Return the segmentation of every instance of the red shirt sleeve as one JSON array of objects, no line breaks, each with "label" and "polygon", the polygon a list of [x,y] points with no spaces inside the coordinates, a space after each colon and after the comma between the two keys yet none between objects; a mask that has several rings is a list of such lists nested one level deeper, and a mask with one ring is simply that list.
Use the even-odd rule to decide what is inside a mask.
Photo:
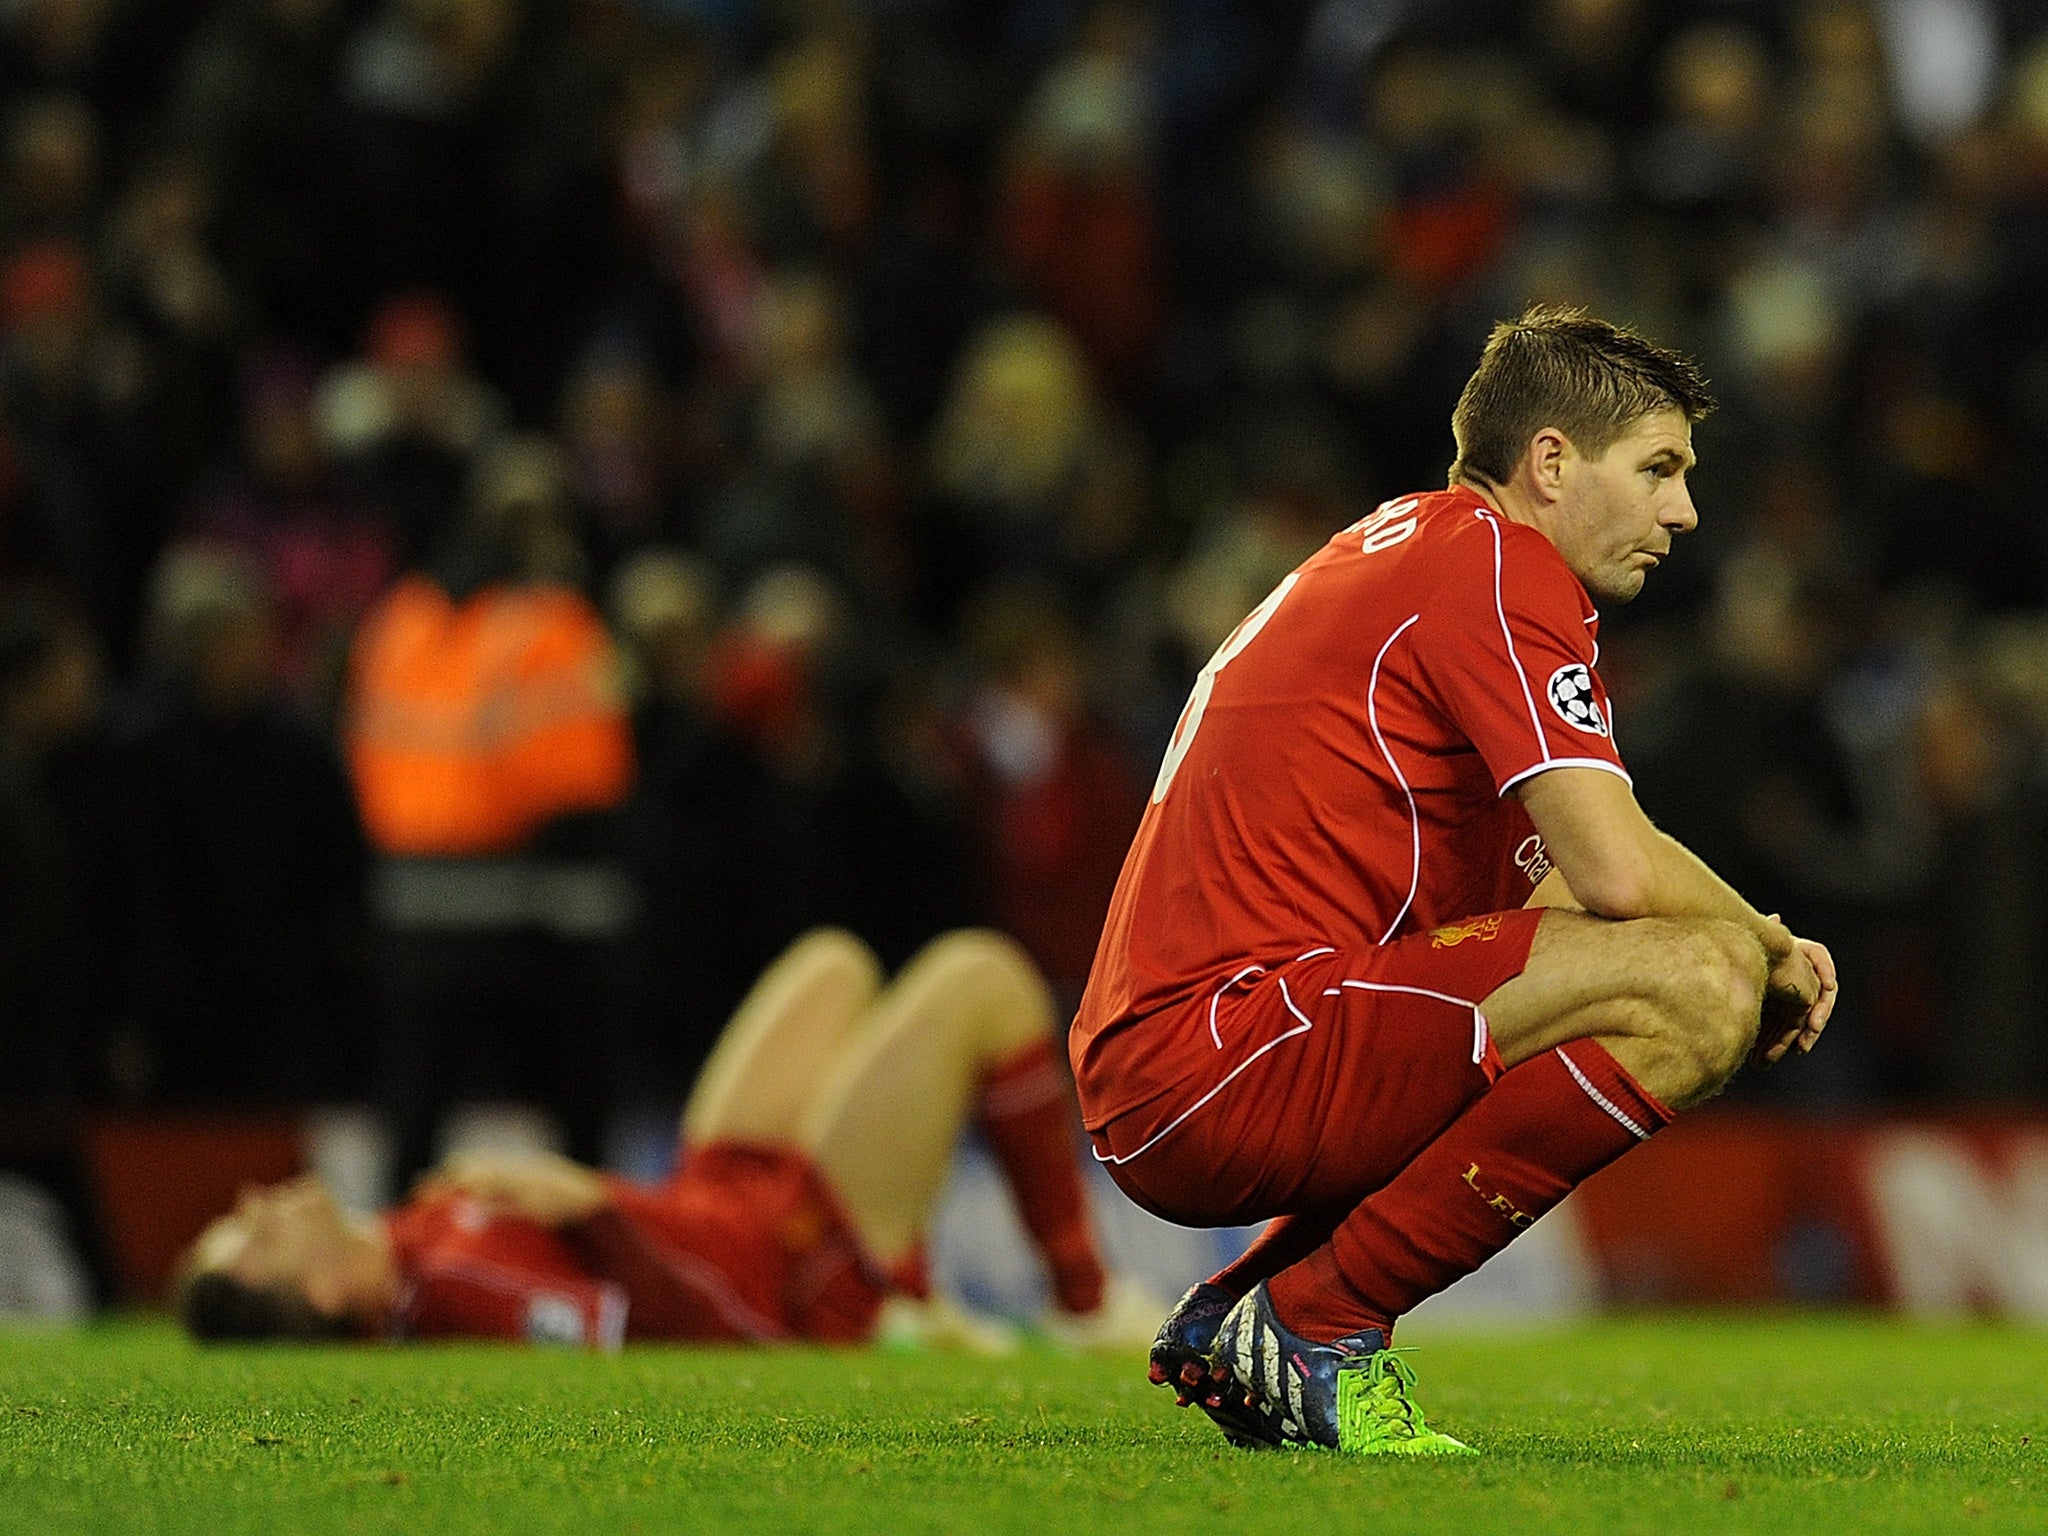
[{"label": "red shirt sleeve", "polygon": [[1614,744],[1608,698],[1594,667],[1596,616],[1579,582],[1542,535],[1481,512],[1470,535],[1461,539],[1457,565],[1423,613],[1424,643],[1417,649],[1424,681],[1437,707],[1480,753],[1501,794],[1537,772],[1560,766],[1594,767],[1629,778]]}]

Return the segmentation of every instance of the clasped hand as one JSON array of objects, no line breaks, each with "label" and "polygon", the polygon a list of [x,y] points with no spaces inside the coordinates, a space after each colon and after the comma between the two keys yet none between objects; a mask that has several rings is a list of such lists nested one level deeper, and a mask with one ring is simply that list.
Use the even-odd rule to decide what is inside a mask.
[{"label": "clasped hand", "polygon": [[1805,1055],[1819,1039],[1834,1008],[1839,989],[1835,964],[1827,948],[1818,942],[1794,936],[1793,946],[1774,963],[1767,978],[1762,1024],[1751,1058],[1753,1066],[1773,1066],[1794,1049]]}]

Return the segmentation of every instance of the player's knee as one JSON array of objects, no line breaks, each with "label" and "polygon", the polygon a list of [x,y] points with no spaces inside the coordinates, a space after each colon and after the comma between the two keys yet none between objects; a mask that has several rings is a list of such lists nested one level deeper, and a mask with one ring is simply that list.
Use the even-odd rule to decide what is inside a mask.
[{"label": "player's knee", "polygon": [[1014,939],[996,930],[973,928],[950,931],[929,942],[912,961],[912,965],[927,965],[980,972],[993,976],[1009,974],[1037,974],[1028,955]]},{"label": "player's knee", "polygon": [[865,942],[848,930],[832,927],[818,927],[806,932],[793,942],[783,956],[784,962],[812,971],[842,972],[874,986],[879,985],[882,969],[879,959]]},{"label": "player's knee", "polygon": [[1762,945],[1745,929],[1733,923],[1714,921],[1691,926],[1685,989],[1693,1004],[1685,1035],[1695,1053],[1702,1082],[1718,1086],[1736,1071],[1749,1052],[1758,1030],[1768,968]]},{"label": "player's knee", "polygon": [[1009,1007],[1028,1004],[1034,1011],[1047,986],[1036,964],[1016,940],[998,931],[980,928],[953,930],[929,942],[905,968],[904,978],[915,976],[975,998],[1001,1000]]}]

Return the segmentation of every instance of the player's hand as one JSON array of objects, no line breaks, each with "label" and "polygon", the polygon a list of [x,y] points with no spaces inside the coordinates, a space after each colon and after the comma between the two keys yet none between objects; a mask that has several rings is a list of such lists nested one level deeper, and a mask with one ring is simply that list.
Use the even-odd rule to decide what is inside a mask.
[{"label": "player's hand", "polygon": [[602,1181],[594,1170],[552,1153],[477,1154],[454,1157],[422,1178],[413,1192],[418,1199],[465,1196],[492,1211],[517,1216],[547,1227],[558,1227],[591,1215],[606,1202]]},{"label": "player's hand", "polygon": [[1830,952],[1819,942],[1795,937],[1793,949],[1773,970],[1767,984],[1763,1026],[1752,1054],[1752,1064],[1765,1067],[1774,1065],[1795,1049],[1802,1054],[1809,1052],[1820,1037],[1835,1006],[1839,988],[1836,968]]}]

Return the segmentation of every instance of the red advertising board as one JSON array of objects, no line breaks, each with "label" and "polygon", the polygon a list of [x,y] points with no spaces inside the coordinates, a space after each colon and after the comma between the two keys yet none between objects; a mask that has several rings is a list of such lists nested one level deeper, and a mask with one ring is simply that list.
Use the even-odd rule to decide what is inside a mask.
[{"label": "red advertising board", "polygon": [[1571,1200],[1573,1214],[1606,1297],[1614,1302],[1708,1304],[1854,1300],[1925,1312],[1983,1311],[2048,1318],[2048,1120],[2020,1115],[1816,1119],[1758,1112],[1709,1111],[1680,1121],[1583,1186]]}]

